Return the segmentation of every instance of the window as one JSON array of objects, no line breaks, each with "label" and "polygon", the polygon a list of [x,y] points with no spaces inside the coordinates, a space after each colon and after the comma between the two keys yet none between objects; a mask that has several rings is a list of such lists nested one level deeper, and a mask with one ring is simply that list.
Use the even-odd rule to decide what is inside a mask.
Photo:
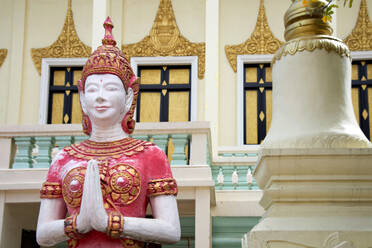
[{"label": "window", "polygon": [[[241,144],[260,144],[265,137],[270,127],[272,112],[272,74],[270,64],[265,62],[265,58],[258,61],[262,63],[251,63],[256,57],[252,59],[237,56],[240,64],[240,77],[238,71],[238,81],[242,87],[237,91],[241,98],[239,102],[243,107],[239,110],[243,118],[239,119],[241,124],[238,123],[238,127]],[[360,59],[352,62],[352,101],[355,115],[361,129],[367,138],[372,140],[371,130],[372,124],[372,118],[369,117],[372,113],[372,60],[366,60],[365,57],[367,55],[358,53],[353,55],[353,59]]]},{"label": "window", "polygon": [[370,118],[372,111],[372,60],[366,61],[365,59],[360,61],[353,61],[352,66],[352,99],[354,110],[355,115],[358,122],[362,130],[367,138],[371,140],[371,134],[370,130],[372,126],[372,118]]},{"label": "window", "polygon": [[141,79],[140,91],[138,96],[136,114],[136,120],[139,122],[185,122],[190,121],[191,103],[191,65],[157,65],[153,66],[138,66],[138,75]]},{"label": "window", "polygon": [[82,67],[81,66],[77,67],[50,67],[49,89],[48,104],[48,111],[47,124],[62,124],[81,123],[82,117],[78,92],[78,82],[81,78]]},{"label": "window", "polygon": [[243,130],[244,136],[244,144],[258,144],[263,141],[270,126],[272,113],[272,75],[271,68],[269,63],[262,63],[258,64],[244,64],[243,79],[243,101],[244,107],[243,111],[244,115],[244,126]]}]

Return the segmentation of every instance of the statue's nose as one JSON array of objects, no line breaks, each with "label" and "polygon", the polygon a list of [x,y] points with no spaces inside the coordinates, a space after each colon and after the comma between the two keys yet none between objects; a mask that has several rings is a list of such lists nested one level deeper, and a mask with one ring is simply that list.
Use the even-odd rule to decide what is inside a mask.
[{"label": "statue's nose", "polygon": [[101,102],[105,101],[104,95],[103,88],[101,87],[98,92],[98,95],[96,100],[99,102]]}]

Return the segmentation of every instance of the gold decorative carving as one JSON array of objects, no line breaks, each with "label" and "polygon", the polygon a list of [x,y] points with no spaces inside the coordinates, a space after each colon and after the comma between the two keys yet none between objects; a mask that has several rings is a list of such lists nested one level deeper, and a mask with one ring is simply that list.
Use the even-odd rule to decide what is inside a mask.
[{"label": "gold decorative carving", "polygon": [[7,55],[8,50],[6,49],[0,49],[0,67],[2,66],[3,62],[4,62]]},{"label": "gold decorative carving", "polygon": [[79,38],[76,32],[71,5],[72,0],[68,0],[68,7],[66,16],[63,28],[57,40],[53,44],[48,47],[42,48],[32,48],[31,51],[32,58],[36,68],[41,75],[41,64],[42,58],[69,58],[88,57],[91,53],[91,48],[83,43]]},{"label": "gold decorative carving", "polygon": [[255,28],[250,38],[243,43],[238,45],[225,45],[225,52],[230,64],[235,72],[237,71],[237,55],[250,54],[274,54],[275,52],[283,43],[274,36],[271,31],[267,21],[264,4],[264,0],[260,0],[259,11]]},{"label": "gold decorative carving", "polygon": [[139,42],[134,44],[122,45],[122,50],[128,61],[132,57],[142,57],[171,56],[198,56],[198,77],[203,79],[205,70],[205,43],[193,43],[182,36],[177,25],[172,5],[170,0],[161,0],[158,9],[152,28],[149,34]]},{"label": "gold decorative carving", "polygon": [[369,18],[367,4],[366,5],[366,0],[362,0],[360,5],[360,9],[358,18],[355,26],[353,30],[349,36],[348,37],[344,39],[344,41],[351,51],[361,51],[372,50],[372,24]]},{"label": "gold decorative carving", "polygon": [[297,52],[301,52],[306,50],[311,52],[317,49],[323,49],[329,52],[335,52],[341,56],[341,57],[345,56],[351,59],[349,50],[347,46],[340,40],[334,37],[328,36],[324,36],[320,35],[318,36],[310,36],[310,37],[294,39],[287,42],[275,53],[272,63],[273,64],[278,60],[279,60],[284,56],[289,55],[287,54],[293,55],[297,53]]}]

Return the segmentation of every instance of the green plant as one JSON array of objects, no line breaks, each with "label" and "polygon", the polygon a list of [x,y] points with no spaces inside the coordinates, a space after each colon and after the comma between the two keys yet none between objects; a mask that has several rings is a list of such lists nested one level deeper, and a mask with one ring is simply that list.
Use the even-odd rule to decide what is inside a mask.
[{"label": "green plant", "polygon": [[[332,15],[334,14],[334,9],[339,7],[340,6],[336,3],[342,1],[343,1],[343,6],[345,7],[347,4],[350,9],[352,7],[353,3],[354,0],[326,0],[327,2],[328,3],[323,3],[322,1],[321,7],[321,11],[323,14],[323,18],[321,19],[325,22],[330,21],[331,23],[332,19]],[[320,0],[302,0],[303,5],[306,7],[308,7],[310,2],[317,2]]]}]

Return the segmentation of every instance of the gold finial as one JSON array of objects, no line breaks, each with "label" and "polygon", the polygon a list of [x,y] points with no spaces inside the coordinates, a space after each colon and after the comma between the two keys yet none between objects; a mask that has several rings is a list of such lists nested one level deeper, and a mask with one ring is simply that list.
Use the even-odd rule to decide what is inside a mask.
[{"label": "gold finial", "polygon": [[249,39],[248,38],[245,42],[238,45],[225,45],[225,52],[230,64],[235,72],[237,71],[237,55],[248,54],[273,54],[283,43],[274,36],[271,31],[267,20],[266,13],[264,5],[264,0],[260,0],[259,12],[258,14],[255,28]]},{"label": "gold finial", "polygon": [[63,28],[57,40],[53,44],[48,47],[42,48],[32,48],[31,51],[32,59],[40,75],[41,73],[41,64],[42,58],[65,58],[88,57],[91,53],[91,48],[83,43],[79,38],[76,31],[73,16],[71,4],[71,0],[68,0],[68,7]]},{"label": "gold finial", "polygon": [[0,68],[3,63],[7,55],[7,51],[9,50],[5,49],[0,49]]},{"label": "gold finial", "polygon": [[184,37],[182,35],[177,25],[172,5],[171,0],[161,0],[157,12],[152,28],[148,36],[144,37],[140,42],[132,44],[122,45],[122,50],[128,61],[134,56],[139,57],[172,56],[198,56],[198,77],[203,79],[205,70],[205,43],[195,43],[191,42]]},{"label": "gold finial", "polygon": [[351,51],[361,51],[372,50],[372,43],[370,42],[372,39],[372,24],[369,17],[368,12],[368,10],[366,0],[362,0],[360,5],[360,9],[357,21],[355,26],[351,33],[344,41]]},{"label": "gold finial", "polygon": [[329,23],[322,20],[323,14],[322,6],[324,6],[328,3],[326,0],[308,1],[307,6],[303,6],[302,0],[292,0],[292,4],[285,14],[284,18],[285,26],[285,37],[286,41],[288,41],[296,38],[313,36],[316,35],[332,35],[333,31]]}]

